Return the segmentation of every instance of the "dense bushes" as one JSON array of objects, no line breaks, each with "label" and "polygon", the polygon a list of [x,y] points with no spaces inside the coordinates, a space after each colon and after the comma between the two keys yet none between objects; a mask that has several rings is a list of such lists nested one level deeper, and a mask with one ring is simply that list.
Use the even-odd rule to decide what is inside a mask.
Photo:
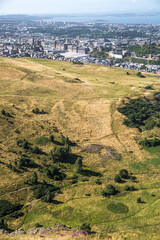
[{"label": "dense bushes", "polygon": [[117,191],[116,188],[112,185],[107,185],[106,190],[104,191],[102,191],[102,195],[106,197],[108,196],[115,195],[116,195]]},{"label": "dense bushes", "polygon": [[22,167],[34,167],[35,165],[34,160],[28,158],[22,157],[18,160],[18,166],[21,170]]},{"label": "dense bushes", "polygon": [[128,171],[125,169],[121,169],[119,173],[119,175],[121,178],[128,179],[129,177]]},{"label": "dense bushes", "polygon": [[[130,99],[128,103],[125,103],[123,107],[121,107],[117,108],[118,111],[127,117],[123,122],[126,126],[135,128],[136,127],[145,126],[146,124],[146,127],[151,129],[152,128],[155,126],[160,126],[159,120],[160,118],[160,113],[159,115],[160,110],[159,97],[156,97],[160,95],[155,94],[155,96],[152,102],[148,99],[147,98],[141,99],[140,98],[136,99]],[[148,119],[152,119],[152,123],[147,122]],[[154,118],[154,122],[153,120]]]},{"label": "dense bushes", "polygon": [[35,114],[45,114],[45,111],[42,109],[41,111],[39,108],[35,108],[31,111]]},{"label": "dense bushes", "polygon": [[76,173],[80,173],[82,170],[82,159],[80,158],[78,158],[75,163]]},{"label": "dense bushes", "polygon": [[40,148],[36,146],[34,148],[33,146],[32,153],[38,154],[41,154],[42,152]]},{"label": "dense bushes", "polygon": [[64,173],[60,172],[60,169],[56,167],[52,166],[48,166],[50,167],[46,167],[44,170],[45,173],[47,177],[53,179],[57,181],[58,180],[63,180],[66,176]]},{"label": "dense bushes", "polygon": [[114,181],[118,183],[120,183],[122,181],[120,176],[119,175],[115,175]]},{"label": "dense bushes", "polygon": [[86,223],[82,223],[79,227],[79,230],[83,230],[89,233],[91,232],[91,228],[90,224]]},{"label": "dense bushes", "polygon": [[10,113],[6,112],[3,108],[1,111],[1,114],[7,117],[12,117]]},{"label": "dense bushes", "polygon": [[140,141],[140,145],[144,146],[145,147],[151,147],[160,146],[160,139],[154,137],[154,138],[149,139],[145,138],[144,140]]},{"label": "dense bushes", "polygon": [[54,195],[55,191],[56,191],[60,188],[55,187],[55,186],[44,183],[43,184],[35,185],[36,186],[32,187],[33,192],[34,190],[34,197],[37,199],[41,199],[47,202],[51,202],[52,199]]},{"label": "dense bushes", "polygon": [[54,161],[60,161],[62,162],[66,159],[68,159],[70,151],[70,149],[69,145],[67,145],[60,147],[59,145],[58,147],[56,146],[51,150],[49,155],[50,159],[52,159]]},{"label": "dense bushes", "polygon": [[20,204],[13,204],[9,202],[6,200],[0,200],[0,217],[3,217],[12,213],[19,210],[24,206]]},{"label": "dense bushes", "polygon": [[47,137],[41,136],[35,139],[35,143],[38,145],[42,145],[42,146],[47,144],[49,141],[49,139]]},{"label": "dense bushes", "polygon": [[123,188],[125,191],[135,191],[135,190],[134,186],[125,185]]}]

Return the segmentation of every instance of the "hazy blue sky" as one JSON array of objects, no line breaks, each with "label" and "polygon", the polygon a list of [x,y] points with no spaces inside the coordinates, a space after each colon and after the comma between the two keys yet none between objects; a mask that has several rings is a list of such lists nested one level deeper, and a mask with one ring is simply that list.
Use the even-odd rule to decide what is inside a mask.
[{"label": "hazy blue sky", "polygon": [[159,11],[160,13],[160,0],[78,0],[23,0],[0,0],[0,14],[6,14],[6,13],[10,14],[14,13],[15,14],[22,14],[27,13],[31,14],[46,13],[54,13],[52,14],[61,13],[94,13],[123,12],[137,12]]}]

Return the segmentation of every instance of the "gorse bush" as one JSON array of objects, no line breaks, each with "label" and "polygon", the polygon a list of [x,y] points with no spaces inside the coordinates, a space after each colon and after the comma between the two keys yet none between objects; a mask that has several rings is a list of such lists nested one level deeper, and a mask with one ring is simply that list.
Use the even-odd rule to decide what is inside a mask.
[{"label": "gorse bush", "polygon": [[45,111],[42,109],[41,111],[39,108],[35,108],[31,111],[35,114],[45,114]]},{"label": "gorse bush", "polygon": [[67,160],[69,156],[71,150],[69,145],[67,145],[60,147],[59,145],[58,147],[56,146],[51,150],[49,155],[50,159],[52,159],[54,161],[59,161],[63,162],[66,158]]},{"label": "gorse bush", "polygon": [[120,181],[122,181],[120,176],[118,175],[116,175],[114,179],[115,182],[120,183],[122,182]]},{"label": "gorse bush", "polygon": [[49,141],[49,139],[47,137],[41,136],[37,138],[36,138],[34,142],[36,143],[34,144],[41,145],[42,145],[42,146],[47,144]]},{"label": "gorse bush", "polygon": [[82,167],[83,163],[82,165],[82,159],[80,158],[78,158],[75,163],[76,173],[80,173],[82,171]]},{"label": "gorse bush", "polygon": [[3,217],[12,213],[19,210],[24,206],[20,204],[13,204],[9,202],[6,200],[0,200],[0,217]]},{"label": "gorse bush", "polygon": [[135,191],[135,187],[133,186],[126,185],[122,188],[126,191]]},{"label": "gorse bush", "polygon": [[[37,199],[39,199],[49,194],[50,193],[52,197],[53,198],[55,191],[59,190],[59,188],[52,185],[51,185],[44,183],[43,184],[39,184],[34,186],[33,188],[32,186],[32,189],[34,193],[34,197]],[[48,199],[48,196],[47,197]]]},{"label": "gorse bush", "polygon": [[44,172],[48,178],[53,179],[57,181],[59,180],[63,180],[66,176],[65,174],[61,172],[59,168],[53,166],[48,166],[50,167],[46,167],[44,170]]},{"label": "gorse bush", "polygon": [[32,153],[38,154],[41,154],[42,152],[40,148],[36,146],[34,148],[33,146]]},{"label": "gorse bush", "polygon": [[119,173],[119,175],[121,178],[128,179],[129,177],[128,171],[125,169],[121,169]]},{"label": "gorse bush", "polygon": [[[124,106],[122,107],[117,108],[117,110],[125,116],[127,117],[124,121],[123,123],[127,126],[133,128],[137,128],[141,126],[147,126],[145,127],[151,129],[155,126],[159,127],[160,125],[159,121],[160,117],[160,112],[159,95],[157,94],[155,94],[154,99],[155,100],[151,102],[150,100],[146,98],[142,99],[141,98],[135,99],[130,99],[128,103],[124,103]],[[152,122],[149,121],[152,119]]]},{"label": "gorse bush", "polygon": [[144,146],[145,147],[151,147],[160,146],[160,139],[159,139],[155,137],[150,139],[145,138],[144,140],[140,141],[140,145]]},{"label": "gorse bush", "polygon": [[18,166],[19,168],[26,167],[31,167],[35,166],[34,160],[28,158],[22,157],[18,160]]},{"label": "gorse bush", "polygon": [[102,195],[106,197],[108,196],[115,195],[116,195],[117,191],[115,187],[114,186],[110,184],[111,185],[107,185],[106,190],[102,191]]},{"label": "gorse bush", "polygon": [[79,230],[83,230],[89,233],[91,232],[91,225],[88,223],[83,223],[79,226]]}]

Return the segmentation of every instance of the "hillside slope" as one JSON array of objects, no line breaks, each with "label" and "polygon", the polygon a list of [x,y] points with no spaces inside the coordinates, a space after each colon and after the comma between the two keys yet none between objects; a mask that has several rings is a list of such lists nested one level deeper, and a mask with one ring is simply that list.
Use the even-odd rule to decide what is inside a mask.
[{"label": "hillside slope", "polygon": [[[122,105],[122,100],[144,96],[150,98],[156,92],[160,91],[159,77],[147,74],[145,78],[140,78],[132,70],[128,76],[124,70],[101,66],[91,65],[75,65],[71,63],[32,59],[0,59],[0,172],[0,199],[8,201],[15,204],[19,203],[23,205],[21,209],[22,215],[17,217],[6,214],[4,218],[10,229],[17,229],[22,227],[26,230],[35,226],[37,223],[45,227],[52,226],[56,223],[62,223],[76,228],[83,223],[89,223],[98,239],[110,237],[114,239],[155,239],[159,238],[160,212],[159,208],[160,198],[159,191],[160,187],[159,176],[160,172],[159,147],[147,149],[142,147],[138,142],[142,137],[159,136],[160,129],[156,127],[149,131],[140,132],[137,128],[129,128],[123,124],[124,116],[117,111],[117,107]],[[38,176],[38,184],[46,184],[57,187],[52,203],[47,203],[35,196],[33,186],[30,182],[34,171]],[[67,136],[71,142],[69,156],[60,161],[50,158],[51,150],[55,147],[63,147]],[[50,166],[56,167],[61,172],[66,175],[62,180],[50,177],[45,173]],[[132,177],[124,180],[120,183],[115,183],[114,179],[121,169],[127,169],[129,176],[134,176],[136,180]],[[102,192],[108,184],[114,185],[118,192],[115,196],[103,197]],[[125,205],[127,211],[114,213],[115,209],[109,210],[108,205],[118,203]],[[75,173],[75,163],[78,157],[83,160],[83,172]],[[29,159],[30,163],[19,167],[20,160]],[[125,185],[133,185],[136,191],[126,191]],[[37,146],[40,150],[39,154],[33,150]],[[137,204],[137,198],[141,198],[143,203]],[[50,140],[50,136],[54,136],[54,141]],[[24,141],[28,143],[26,148],[25,145]],[[37,108],[39,112],[35,113]]]}]

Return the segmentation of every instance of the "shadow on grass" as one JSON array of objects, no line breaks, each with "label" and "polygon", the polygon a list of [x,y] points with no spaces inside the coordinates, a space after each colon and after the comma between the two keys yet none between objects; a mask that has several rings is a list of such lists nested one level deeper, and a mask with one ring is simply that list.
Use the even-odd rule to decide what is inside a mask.
[{"label": "shadow on grass", "polygon": [[92,176],[101,177],[102,176],[101,173],[90,170],[86,169],[84,170],[82,170],[81,173],[82,175],[90,177]]},{"label": "shadow on grass", "polygon": [[65,158],[60,162],[63,163],[68,163],[74,165],[77,159],[80,158],[82,159],[82,157],[78,155],[74,154],[69,154],[69,156]]},{"label": "shadow on grass", "polygon": [[54,200],[53,200],[52,203],[57,205],[61,204],[65,203],[60,201]]}]

